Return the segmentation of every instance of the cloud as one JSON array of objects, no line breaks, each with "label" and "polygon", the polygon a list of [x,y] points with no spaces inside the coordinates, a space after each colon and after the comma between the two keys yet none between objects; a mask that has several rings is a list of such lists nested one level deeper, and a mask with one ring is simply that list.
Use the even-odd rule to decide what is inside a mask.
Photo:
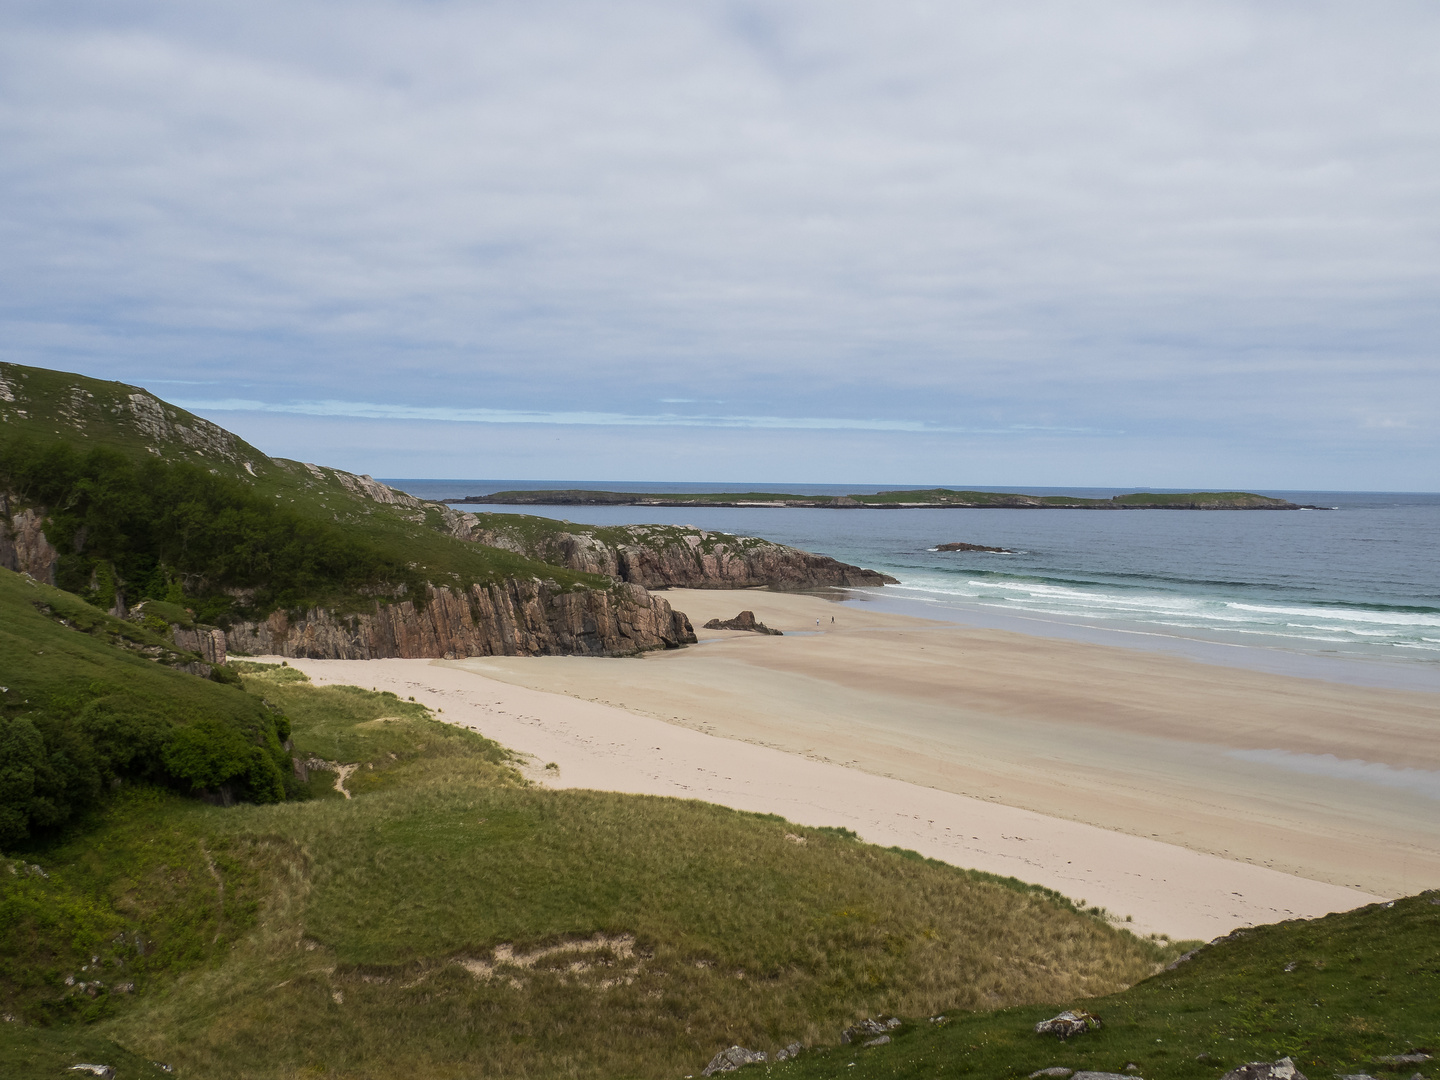
[{"label": "cloud", "polygon": [[[680,413],[640,414],[582,411],[522,410],[409,405],[331,400],[274,403],[245,399],[195,400],[175,397],[173,403],[196,413],[249,412],[358,419],[439,421],[448,423],[513,424],[595,427],[665,427],[761,430],[898,432],[922,434],[1005,434],[1005,430],[931,426],[919,421],[857,418],[684,414]],[[1045,427],[1037,425],[1014,425],[1010,432],[1041,431],[1070,434],[1111,434],[1073,427]]]},{"label": "cloud", "polygon": [[409,407],[480,400],[503,413],[641,415],[634,402],[723,402],[738,417],[836,417],[860,411],[902,440],[920,431],[1084,430],[1175,435],[1175,454],[1204,436],[1255,453],[1309,458],[1318,472],[1356,457],[1413,471],[1439,431],[1440,225],[1430,177],[1440,171],[1439,9],[1424,3],[1141,3],[1137,0],[875,5],[836,0],[485,4],[373,0],[203,5],[129,0],[7,6],[0,14],[0,244],[0,335],[8,358],[136,381],[232,379],[267,386],[266,400],[326,401],[345,396]]}]

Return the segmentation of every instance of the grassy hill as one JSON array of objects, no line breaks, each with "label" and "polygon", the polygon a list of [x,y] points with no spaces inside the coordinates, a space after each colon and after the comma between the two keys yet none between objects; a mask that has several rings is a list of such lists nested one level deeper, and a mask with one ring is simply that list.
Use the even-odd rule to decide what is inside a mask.
[{"label": "grassy hill", "polygon": [[181,671],[199,660],[143,626],[110,617],[72,595],[0,569],[0,815],[0,849],[8,850],[33,834],[49,835],[100,802],[115,785],[140,780],[164,784],[185,792],[204,790],[263,801],[284,799],[292,763],[282,744],[289,734],[286,720],[238,688]]},{"label": "grassy hill", "polygon": [[[130,385],[0,362],[0,487],[18,496],[20,502],[62,511],[51,542],[61,549],[63,583],[104,603],[108,575],[118,563],[131,572],[129,600],[174,598],[173,583],[207,621],[222,621],[229,613],[260,617],[276,607],[298,608],[317,603],[342,611],[366,608],[378,597],[411,594],[424,582],[461,588],[513,578],[551,580],[557,589],[610,588],[610,581],[455,537],[456,513],[343,471],[269,456],[219,427]],[[289,574],[277,587],[277,569]]]},{"label": "grassy hill", "polygon": [[0,1010],[19,1019],[0,1026],[0,1074],[51,1075],[79,1060],[165,1062],[184,1077],[487,1076],[676,1077],[692,1073],[731,1041],[764,1047],[832,1041],[841,1025],[877,1011],[909,1014],[1054,1000],[1126,986],[1150,973],[1167,954],[1041,890],[862,844],[847,835],[689,801],[536,788],[522,780],[504,749],[393,696],[349,688],[313,688],[294,669],[253,666],[244,689],[284,710],[299,756],[353,764],[345,799],[317,769],[307,799],[274,805],[206,806],[154,787],[132,786],[98,812],[88,832],[11,852],[0,872]]}]

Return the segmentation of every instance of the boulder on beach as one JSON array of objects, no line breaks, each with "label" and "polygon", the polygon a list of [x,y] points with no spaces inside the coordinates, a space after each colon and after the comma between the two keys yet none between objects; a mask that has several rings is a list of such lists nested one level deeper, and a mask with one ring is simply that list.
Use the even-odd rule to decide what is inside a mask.
[{"label": "boulder on beach", "polygon": [[756,620],[754,613],[750,610],[743,610],[736,616],[728,620],[712,619],[704,624],[704,629],[725,629],[751,632],[768,635],[781,636],[782,631],[769,628],[764,624]]}]

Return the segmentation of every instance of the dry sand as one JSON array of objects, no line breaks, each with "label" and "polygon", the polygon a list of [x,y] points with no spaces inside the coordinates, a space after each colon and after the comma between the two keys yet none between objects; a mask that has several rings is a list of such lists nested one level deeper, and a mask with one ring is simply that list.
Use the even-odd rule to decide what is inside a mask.
[{"label": "dry sand", "polygon": [[1418,790],[1304,775],[1228,756],[1235,750],[1277,750],[1355,758],[1426,771],[1437,764],[1435,696],[1377,691],[1208,666],[1170,657],[883,615],[810,597],[756,592],[672,592],[669,598],[697,624],[748,607],[787,637],[703,631],[701,646],[632,660],[492,658],[451,661],[293,661],[320,683],[351,683],[411,696],[533,758],[530,774],[541,783],[703,799],[813,825],[845,825],[870,842],[903,846],[946,861],[1042,884],[1132,919],[1135,930],[1206,939],[1238,926],[1327,913],[1440,883],[1437,801]]}]

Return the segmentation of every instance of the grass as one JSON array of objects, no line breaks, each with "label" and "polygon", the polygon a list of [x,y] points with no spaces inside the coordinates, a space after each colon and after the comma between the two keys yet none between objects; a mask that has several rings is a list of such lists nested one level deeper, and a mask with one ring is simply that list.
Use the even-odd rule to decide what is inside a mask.
[{"label": "grass", "polygon": [[[1310,921],[1292,921],[1241,932],[1129,990],[1092,1000],[1056,1002],[1067,1006],[1080,1004],[1103,1017],[1105,1028],[1063,1042],[1033,1034],[1033,1024],[1053,1014],[1054,1008],[1023,1007],[981,1014],[950,1013],[940,1025],[920,1019],[900,1029],[891,1045],[866,1050],[821,1048],[768,1072],[784,1080],[936,1077],[973,1075],[1004,1080],[1054,1066],[1123,1073],[1130,1064],[1146,1080],[1216,1080],[1241,1063],[1290,1057],[1313,1080],[1358,1073],[1413,1075],[1417,1065],[1387,1065],[1381,1058],[1419,1049],[1440,1050],[1440,891],[1423,895]],[[1432,1062],[1417,1067],[1423,1076],[1435,1076]]]},{"label": "grass", "polygon": [[[319,784],[314,800],[223,809],[138,789],[108,804],[88,829],[25,856],[27,869],[0,874],[0,908],[30,914],[4,920],[5,1010],[23,1021],[0,1026],[0,1072],[23,1055],[80,1058],[101,1039],[189,1075],[213,1077],[370,1076],[682,1076],[732,1041],[768,1048],[833,1039],[840,1025],[877,1011],[907,1014],[1057,1000],[1131,984],[1152,971],[1165,952],[1036,890],[860,843],[848,835],[690,801],[534,788],[521,778],[508,751],[390,694],[311,686],[294,669],[245,665],[245,689],[288,715],[298,755],[355,764],[348,801]],[[63,983],[99,970],[106,985],[93,997]]]},{"label": "grass", "polygon": [[[39,446],[65,442],[83,452],[99,447],[120,452],[135,461],[199,464],[219,476],[242,482],[252,493],[301,518],[341,528],[346,537],[374,548],[381,557],[406,568],[415,578],[456,589],[491,585],[511,578],[547,580],[559,591],[612,587],[608,579],[569,570],[510,552],[458,539],[453,532],[458,515],[447,507],[396,494],[366,479],[338,470],[269,456],[225,430],[134,387],[46,369],[0,362],[0,379],[13,401],[0,400],[0,447],[11,438],[23,438]],[[370,609],[377,594],[372,590],[326,598],[329,605],[346,610]]]}]

